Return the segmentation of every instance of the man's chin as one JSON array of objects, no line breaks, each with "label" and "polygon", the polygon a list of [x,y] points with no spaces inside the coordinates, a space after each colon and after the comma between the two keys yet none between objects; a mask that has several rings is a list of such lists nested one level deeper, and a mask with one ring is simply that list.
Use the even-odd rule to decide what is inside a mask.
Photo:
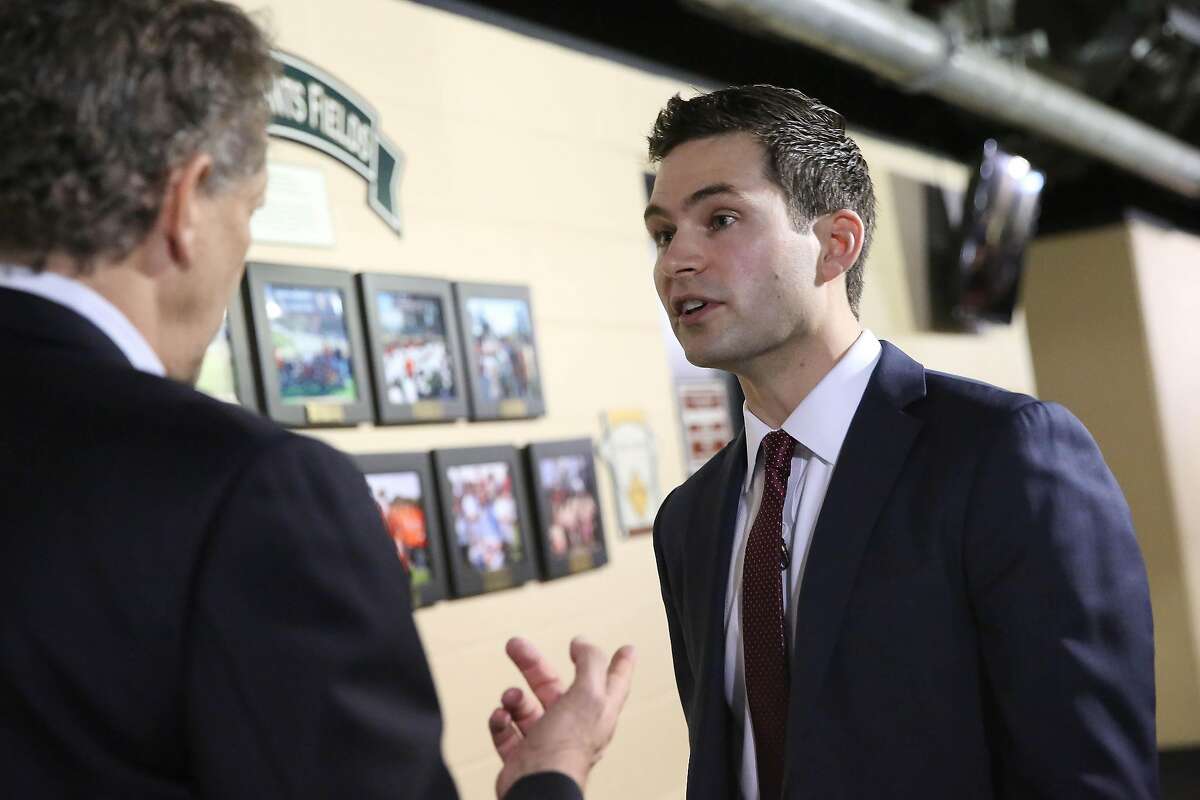
[{"label": "man's chin", "polygon": [[737,354],[731,351],[738,349],[726,332],[719,331],[708,325],[696,326],[679,326],[678,324],[674,332],[688,362],[697,367],[712,369],[728,370],[730,364],[736,362]]},{"label": "man's chin", "polygon": [[712,369],[728,370],[731,360],[724,354],[712,348],[701,348],[697,347],[689,348],[684,347],[684,355],[688,362],[697,367]]}]

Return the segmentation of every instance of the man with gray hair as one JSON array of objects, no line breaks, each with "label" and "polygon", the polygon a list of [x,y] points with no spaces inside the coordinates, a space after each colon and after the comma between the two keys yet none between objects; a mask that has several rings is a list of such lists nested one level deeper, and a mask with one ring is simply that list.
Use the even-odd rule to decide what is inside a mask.
[{"label": "man with gray hair", "polygon": [[[244,268],[251,213],[264,199],[267,90],[276,70],[267,43],[256,25],[234,6],[210,0],[8,0],[0,6],[0,360],[6,379],[0,398],[0,757],[4,795],[25,798],[80,796],[120,798],[455,797],[455,788],[440,753],[441,721],[433,683],[413,622],[406,578],[360,473],[335,450],[190,388]],[[576,639],[571,650],[578,676],[545,713],[507,736],[496,794],[512,798],[576,798],[612,733],[629,685],[633,653],[622,648],[608,665],[601,651]]]}]

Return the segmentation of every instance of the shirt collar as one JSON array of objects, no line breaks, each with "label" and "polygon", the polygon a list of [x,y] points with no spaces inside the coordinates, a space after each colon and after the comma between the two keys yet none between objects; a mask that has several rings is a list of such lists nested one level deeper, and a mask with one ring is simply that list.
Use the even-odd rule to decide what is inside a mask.
[{"label": "shirt collar", "polygon": [[[853,345],[790,414],[781,427],[801,445],[830,466],[835,464],[850,425],[882,350],[879,341],[870,330],[863,330]],[[753,478],[758,452],[762,441],[772,429],[757,417],[744,404],[743,411],[746,441],[747,472],[745,487],[749,486]]]},{"label": "shirt collar", "polygon": [[57,303],[72,310],[92,323],[118,347],[135,369],[163,377],[166,372],[161,360],[141,333],[115,305],[85,284],[58,274],[46,272],[36,273],[25,267],[0,263],[0,286],[26,292]]}]

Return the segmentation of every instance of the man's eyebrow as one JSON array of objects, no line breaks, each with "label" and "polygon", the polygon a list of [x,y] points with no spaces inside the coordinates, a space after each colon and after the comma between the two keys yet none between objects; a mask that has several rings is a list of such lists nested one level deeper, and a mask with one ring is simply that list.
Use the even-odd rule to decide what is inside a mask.
[{"label": "man's eyebrow", "polygon": [[[722,194],[729,194],[743,200],[745,196],[732,185],[727,183],[715,183],[704,186],[692,193],[684,200],[682,208],[687,211],[699,202],[709,197]],[[664,208],[650,203],[644,211],[644,221],[652,216],[670,217]]]}]

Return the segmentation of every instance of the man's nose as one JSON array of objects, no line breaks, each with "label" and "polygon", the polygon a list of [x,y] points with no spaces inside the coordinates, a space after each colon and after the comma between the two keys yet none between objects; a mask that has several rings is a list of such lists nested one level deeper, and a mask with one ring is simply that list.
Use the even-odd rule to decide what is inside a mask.
[{"label": "man's nose", "polygon": [[686,275],[702,271],[704,267],[704,255],[701,243],[696,236],[678,230],[671,239],[660,260],[660,265],[665,275],[672,277]]}]

